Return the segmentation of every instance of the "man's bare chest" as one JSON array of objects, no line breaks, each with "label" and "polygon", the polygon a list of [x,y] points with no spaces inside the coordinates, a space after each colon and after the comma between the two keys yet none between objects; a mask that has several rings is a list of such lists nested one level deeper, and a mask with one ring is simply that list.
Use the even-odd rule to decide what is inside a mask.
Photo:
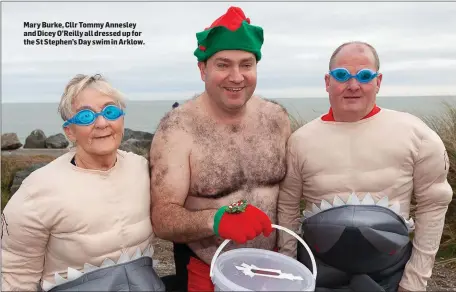
[{"label": "man's bare chest", "polygon": [[285,174],[285,144],[279,136],[259,130],[245,130],[242,132],[215,132],[195,142],[192,151],[190,158],[191,176],[191,191],[192,195],[208,197],[222,197],[234,192],[241,190],[246,190],[258,187],[275,185],[282,179]]}]

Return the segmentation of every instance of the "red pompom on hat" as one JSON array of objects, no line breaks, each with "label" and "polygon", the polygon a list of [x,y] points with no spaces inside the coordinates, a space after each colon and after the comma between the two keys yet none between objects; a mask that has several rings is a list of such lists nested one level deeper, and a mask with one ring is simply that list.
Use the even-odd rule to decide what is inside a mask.
[{"label": "red pompom on hat", "polygon": [[206,30],[219,26],[223,26],[232,31],[234,31],[238,29],[241,25],[244,20],[249,24],[250,24],[250,19],[246,17],[244,13],[241,8],[237,7],[230,7],[226,13],[213,22],[211,26],[204,29]]}]

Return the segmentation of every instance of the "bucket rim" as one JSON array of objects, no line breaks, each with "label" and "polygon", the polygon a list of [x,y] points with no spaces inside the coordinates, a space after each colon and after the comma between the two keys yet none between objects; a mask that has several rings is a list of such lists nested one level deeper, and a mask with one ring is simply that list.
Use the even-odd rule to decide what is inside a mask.
[{"label": "bucket rim", "polygon": [[[317,271],[316,262],[313,254],[309,247],[301,237],[291,230],[285,227],[276,224],[272,224],[271,226],[276,229],[284,231],[296,238],[305,248],[309,255],[311,260],[312,268],[312,275],[315,281],[316,281],[317,277]],[[216,261],[222,250],[230,241],[230,239],[225,239],[223,243],[218,247],[211,261],[210,265],[210,269],[209,274],[211,279],[213,275],[213,269],[215,265]]]},{"label": "bucket rim", "polygon": [[[231,291],[255,291],[241,286],[233,282],[226,277],[221,271],[218,264],[220,261],[214,265],[213,269],[214,271],[212,275],[210,276],[212,281],[214,285],[218,286],[216,282],[229,282],[231,287],[229,287]],[[229,253],[233,251],[249,249],[247,248],[238,248],[240,249],[226,251],[219,256],[218,258],[223,260],[226,256],[226,253]]]},{"label": "bucket rim", "polygon": [[244,247],[223,252],[219,257],[213,268],[215,272],[211,275],[211,279],[214,285],[216,285],[219,283],[226,287],[226,283],[228,282],[230,287],[228,287],[230,291],[255,291],[239,285],[231,280],[224,274],[223,274],[219,268],[221,263],[227,258],[234,254],[239,254],[243,252],[247,252],[252,255],[252,252],[270,255],[277,258],[281,258],[288,262],[295,263],[298,268],[305,274],[310,278],[308,278],[311,282],[311,286],[313,290],[317,281],[313,278],[313,274],[309,268],[297,260],[285,255],[274,251],[261,249],[257,248]]}]

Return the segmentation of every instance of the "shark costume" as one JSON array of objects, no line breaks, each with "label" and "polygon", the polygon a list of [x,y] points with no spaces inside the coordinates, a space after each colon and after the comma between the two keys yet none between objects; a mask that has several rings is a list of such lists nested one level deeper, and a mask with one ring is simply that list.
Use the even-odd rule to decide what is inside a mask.
[{"label": "shark costume", "polygon": [[30,174],[23,182],[20,188],[13,196],[5,208],[2,235],[2,291],[9,291],[146,291],[165,291],[165,287],[153,268],[153,253],[152,240],[154,236],[150,220],[150,180],[147,160],[139,155],[118,150],[116,165],[107,171],[83,169],[74,165],[74,152],[72,151],[57,158],[52,162]]},{"label": "shark costume", "polygon": [[[288,168],[286,177],[281,186],[278,205],[278,221],[280,225],[300,232],[311,248],[316,258],[318,274],[316,291],[396,291],[398,286],[411,291],[424,291],[431,274],[436,254],[438,250],[447,209],[452,197],[452,190],[447,181],[449,166],[444,145],[438,135],[419,119],[409,114],[376,107],[362,120],[351,123],[335,122],[332,111],[298,129],[289,139],[287,158]],[[308,255],[297,246],[297,241],[286,234],[279,233],[279,252],[296,258],[311,268]],[[414,221],[409,215],[412,195],[416,198],[417,208]],[[307,202],[301,218],[300,211],[301,198]],[[413,242],[409,240],[409,234],[414,231]]]}]

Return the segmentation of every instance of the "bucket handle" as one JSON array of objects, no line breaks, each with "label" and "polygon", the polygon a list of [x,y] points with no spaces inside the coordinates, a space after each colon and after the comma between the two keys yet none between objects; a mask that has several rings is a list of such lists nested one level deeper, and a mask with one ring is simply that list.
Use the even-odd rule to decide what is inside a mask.
[{"label": "bucket handle", "polygon": [[[303,239],[294,232],[287,228],[274,224],[272,224],[272,227],[276,229],[282,230],[288,233],[296,238],[306,249],[308,254],[309,254],[312,264],[312,275],[314,280],[316,280],[317,274],[316,264],[315,259],[310,249]],[[213,267],[215,264],[216,260],[224,247],[229,243],[230,239],[226,239],[219,247],[216,251],[211,261],[210,272],[210,276],[212,279],[213,275]]]}]

